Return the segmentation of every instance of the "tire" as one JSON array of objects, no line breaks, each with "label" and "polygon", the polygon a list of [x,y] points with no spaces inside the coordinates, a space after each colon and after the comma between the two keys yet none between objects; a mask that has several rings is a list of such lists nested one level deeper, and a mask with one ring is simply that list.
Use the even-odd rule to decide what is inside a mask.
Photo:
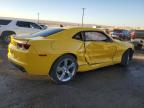
[{"label": "tire", "polygon": [[75,58],[76,57],[74,57],[70,55],[65,55],[57,59],[55,63],[53,65],[50,71],[50,76],[53,81],[58,84],[62,84],[70,81],[73,79],[74,79],[75,76],[78,68],[77,62]]},{"label": "tire", "polygon": [[128,50],[123,54],[122,59],[120,64],[123,66],[125,66],[125,67],[129,65],[131,59],[130,54],[130,50]]},{"label": "tire", "polygon": [[11,43],[10,42],[10,35],[16,34],[13,32],[3,32],[1,36],[2,41],[7,44]]}]

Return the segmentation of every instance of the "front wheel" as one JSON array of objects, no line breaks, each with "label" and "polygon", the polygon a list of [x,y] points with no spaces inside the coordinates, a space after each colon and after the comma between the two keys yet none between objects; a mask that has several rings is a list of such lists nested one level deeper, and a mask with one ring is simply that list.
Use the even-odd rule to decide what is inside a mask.
[{"label": "front wheel", "polygon": [[122,58],[121,63],[122,66],[126,66],[129,65],[131,59],[130,56],[130,51],[128,50],[123,54]]},{"label": "front wheel", "polygon": [[77,62],[75,58],[76,57],[74,57],[70,55],[67,55],[60,57],[53,65],[50,72],[50,76],[54,82],[59,83],[63,83],[71,81],[74,77],[76,73],[78,65],[77,66]]}]

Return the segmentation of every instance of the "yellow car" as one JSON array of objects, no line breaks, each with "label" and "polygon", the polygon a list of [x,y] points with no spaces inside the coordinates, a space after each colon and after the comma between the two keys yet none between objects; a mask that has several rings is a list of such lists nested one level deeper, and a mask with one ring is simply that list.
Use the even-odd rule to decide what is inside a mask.
[{"label": "yellow car", "polygon": [[0,64],[2,60],[1,59],[0,57]]},{"label": "yellow car", "polygon": [[67,29],[57,28],[53,28],[36,33],[29,36],[11,38],[11,43],[9,44],[8,51],[8,55],[9,61],[10,61],[21,70],[28,73],[28,74],[37,75],[47,75],[54,81],[58,83],[64,83],[69,81],[73,79],[77,71],[78,72],[83,72],[103,67],[110,65],[119,64],[119,63],[125,66],[128,65],[130,60],[132,60],[133,54],[133,48],[132,44],[123,42],[116,40],[113,39],[104,32],[103,31],[92,28],[73,28]]}]

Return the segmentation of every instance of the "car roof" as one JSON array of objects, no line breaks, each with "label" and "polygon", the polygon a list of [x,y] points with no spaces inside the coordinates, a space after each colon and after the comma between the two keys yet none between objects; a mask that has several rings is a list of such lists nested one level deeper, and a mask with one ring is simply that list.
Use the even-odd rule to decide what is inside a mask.
[{"label": "car roof", "polygon": [[17,21],[28,22],[36,23],[36,21],[26,19],[14,18],[0,18],[0,20],[9,20],[17,22]]}]

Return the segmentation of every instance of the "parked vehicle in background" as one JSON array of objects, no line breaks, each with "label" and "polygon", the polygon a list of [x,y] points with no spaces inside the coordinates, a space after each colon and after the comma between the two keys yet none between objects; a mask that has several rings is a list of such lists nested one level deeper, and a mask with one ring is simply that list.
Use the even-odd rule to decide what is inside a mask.
[{"label": "parked vehicle in background", "polygon": [[141,50],[143,48],[144,44],[144,30],[132,30],[131,32],[130,30],[131,42],[132,43],[133,43],[136,50]]},{"label": "parked vehicle in background", "polygon": [[43,24],[40,24],[40,25],[44,30],[48,28],[48,26]]},{"label": "parked vehicle in background", "polygon": [[141,39],[133,39],[135,40],[131,40],[131,43],[135,46],[133,47],[137,50],[141,50],[142,49],[144,45],[144,41]]},{"label": "parked vehicle in background", "polygon": [[116,36],[124,40],[130,40],[130,34],[129,30],[119,29],[114,29],[112,33],[112,36]]},{"label": "parked vehicle in background", "polygon": [[115,35],[111,35],[112,38],[118,40],[123,41],[121,38]]},{"label": "parked vehicle in background", "polygon": [[133,35],[133,39],[137,38],[142,39],[144,39],[144,30],[131,30],[130,33],[132,37]]},{"label": "parked vehicle in background", "polygon": [[40,32],[38,31],[45,29],[38,24],[33,22],[18,20],[14,20],[0,19],[0,37],[4,42],[9,43],[10,39],[10,35],[14,35],[27,34],[31,34],[36,32]]}]

